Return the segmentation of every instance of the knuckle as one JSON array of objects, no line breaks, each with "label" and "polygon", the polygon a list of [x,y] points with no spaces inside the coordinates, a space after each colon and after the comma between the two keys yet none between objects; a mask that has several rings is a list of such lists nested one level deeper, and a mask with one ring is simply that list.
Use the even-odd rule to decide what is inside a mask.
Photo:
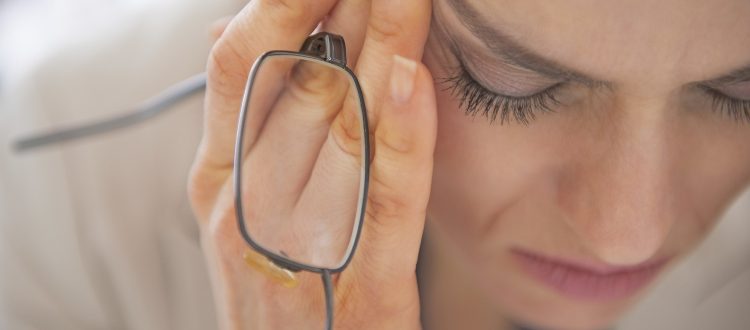
[{"label": "knuckle", "polygon": [[213,168],[207,164],[205,160],[197,159],[190,170],[187,178],[186,187],[188,200],[196,216],[199,223],[204,223],[208,222],[212,210],[217,207],[217,201],[222,189],[226,189],[225,184],[230,173],[231,169],[221,169]]},{"label": "knuckle", "polygon": [[204,194],[204,189],[205,185],[200,181],[202,181],[202,177],[198,170],[193,169],[189,174],[187,180],[187,192],[191,202],[194,204],[197,197]]},{"label": "knuckle", "polygon": [[213,182],[208,177],[205,173],[205,170],[202,168],[194,168],[189,175],[187,180],[188,186],[188,193],[190,197],[195,198],[205,196],[210,188],[212,189]]},{"label": "knuckle", "polygon": [[223,41],[216,44],[212,49],[209,55],[207,67],[207,82],[210,89],[222,96],[234,98],[241,97],[243,90],[243,82],[249,68],[250,58],[244,58],[231,42]]},{"label": "knuckle", "polygon": [[193,169],[188,177],[187,184],[187,192],[189,201],[196,214],[199,221],[203,223],[204,219],[203,213],[205,215],[204,207],[205,201],[210,194],[207,189],[208,185],[206,182],[206,177],[200,171]]},{"label": "knuckle", "polygon": [[225,208],[219,211],[219,215],[214,219],[206,223],[208,233],[213,239],[220,242],[234,240],[238,234],[237,231],[233,213],[234,209],[232,208]]},{"label": "knuckle", "polygon": [[411,202],[400,193],[398,189],[382,178],[383,175],[376,170],[371,177],[371,192],[368,196],[366,208],[366,213],[368,217],[373,219],[377,224],[380,220],[401,217],[410,212],[412,208]]},{"label": "knuckle", "polygon": [[269,29],[285,31],[298,31],[301,25],[308,25],[313,22],[314,16],[310,14],[313,10],[314,2],[307,0],[255,0],[234,18],[223,35],[217,41],[212,48],[208,58],[207,71],[209,86],[212,90],[225,97],[237,97],[242,95],[245,81],[253,62],[263,48],[276,48],[271,46],[280,42],[275,35],[263,32]]},{"label": "knuckle", "polygon": [[378,153],[387,157],[400,157],[403,155],[412,153],[415,148],[415,144],[409,133],[393,129],[381,124],[375,131],[376,149]]},{"label": "knuckle", "polygon": [[362,125],[359,117],[355,114],[354,110],[345,106],[344,108],[335,119],[331,128],[331,134],[332,140],[336,143],[337,147],[345,153],[352,156],[359,157],[363,151],[361,146],[362,134]]},{"label": "knuckle", "polygon": [[396,38],[404,32],[404,25],[390,18],[386,17],[383,17],[379,19],[370,19],[368,22],[368,37],[379,42],[382,42]]},{"label": "knuckle", "polygon": [[[319,64],[302,61],[292,68],[289,78],[289,82],[288,91],[297,101],[308,102],[312,105],[319,105],[328,110],[340,109],[345,99],[349,87],[348,82],[343,80],[341,74],[334,70]],[[325,113],[334,114],[337,112],[326,111]]]},{"label": "knuckle", "polygon": [[317,96],[326,95],[323,92],[327,82],[329,82],[326,76],[327,71],[321,68],[321,66],[316,64],[305,61],[300,61],[291,69],[290,80],[290,89],[298,95],[304,97],[308,95]]}]

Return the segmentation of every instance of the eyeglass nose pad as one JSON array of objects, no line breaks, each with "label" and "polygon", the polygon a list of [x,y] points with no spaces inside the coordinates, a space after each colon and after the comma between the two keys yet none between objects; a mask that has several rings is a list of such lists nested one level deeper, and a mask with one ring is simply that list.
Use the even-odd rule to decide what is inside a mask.
[{"label": "eyeglass nose pad", "polygon": [[299,52],[320,58],[328,62],[334,63],[344,67],[347,65],[346,50],[344,39],[342,36],[326,32],[319,32],[308,37],[303,44]]}]

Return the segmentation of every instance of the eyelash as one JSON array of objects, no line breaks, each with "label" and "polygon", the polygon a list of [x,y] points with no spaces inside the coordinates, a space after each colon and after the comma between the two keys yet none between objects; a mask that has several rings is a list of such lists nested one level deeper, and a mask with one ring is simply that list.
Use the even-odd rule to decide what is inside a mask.
[{"label": "eyelash", "polygon": [[449,90],[453,96],[459,99],[459,107],[463,108],[466,115],[473,117],[480,114],[487,118],[492,124],[499,118],[501,125],[509,120],[509,116],[513,114],[513,118],[516,122],[527,125],[536,118],[536,113],[556,112],[553,107],[560,104],[553,92],[564,83],[558,83],[532,95],[521,97],[503,95],[490,91],[475,80],[462,65],[455,70],[455,74],[442,79],[447,86],[444,90]]},{"label": "eyelash", "polygon": [[712,108],[717,112],[737,122],[744,122],[750,124],[750,100],[741,100],[726,95],[719,91],[707,86],[701,86],[700,88],[711,97]]},{"label": "eyelash", "polygon": [[[489,90],[476,81],[462,65],[455,70],[456,74],[442,79],[443,83],[448,84],[445,90],[449,90],[453,96],[459,98],[459,107],[463,108],[466,115],[472,117],[481,114],[492,123],[496,121],[499,114],[501,125],[509,120],[509,115],[513,115],[516,122],[527,125],[536,118],[536,112],[555,112],[553,107],[560,104],[553,93],[565,83],[558,83],[530,96],[518,97],[499,94]],[[700,88],[711,98],[712,110],[737,122],[744,122],[750,124],[750,100],[740,100],[726,95],[710,87],[701,85]]]}]

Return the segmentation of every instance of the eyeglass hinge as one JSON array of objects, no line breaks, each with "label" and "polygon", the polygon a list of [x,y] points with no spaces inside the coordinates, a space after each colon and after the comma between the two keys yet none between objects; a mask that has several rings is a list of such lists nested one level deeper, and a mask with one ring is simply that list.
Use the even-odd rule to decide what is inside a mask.
[{"label": "eyeglass hinge", "polygon": [[342,36],[326,32],[319,32],[308,37],[305,41],[300,50],[302,53],[320,58],[328,62],[331,62],[342,66],[346,66],[346,50],[344,40]]}]

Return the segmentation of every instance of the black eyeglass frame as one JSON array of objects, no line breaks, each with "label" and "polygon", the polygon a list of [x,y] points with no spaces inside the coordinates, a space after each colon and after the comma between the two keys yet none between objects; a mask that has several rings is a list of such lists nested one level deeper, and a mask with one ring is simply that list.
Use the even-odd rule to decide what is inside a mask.
[{"label": "black eyeglass frame", "polygon": [[[233,171],[235,208],[238,227],[243,238],[249,246],[278,266],[293,272],[298,272],[302,270],[321,274],[323,279],[327,311],[326,328],[331,330],[333,319],[333,302],[331,274],[342,272],[349,264],[355,252],[361,234],[365,214],[368,191],[370,167],[370,151],[368,122],[365,101],[359,82],[355,75],[346,65],[346,50],[343,37],[325,32],[321,32],[307,37],[299,52],[276,50],[264,53],[256,59],[248,76],[240,111],[236,139]],[[241,184],[242,174],[243,143],[249,103],[256,74],[263,63],[268,59],[278,56],[316,62],[326,65],[332,65],[346,73],[351,80],[356,91],[360,107],[360,117],[362,129],[361,136],[362,145],[361,176],[358,206],[355,221],[356,227],[353,231],[347,253],[342,263],[336,268],[317,267],[296,261],[271,251],[254,241],[248,231],[244,221]]]}]

